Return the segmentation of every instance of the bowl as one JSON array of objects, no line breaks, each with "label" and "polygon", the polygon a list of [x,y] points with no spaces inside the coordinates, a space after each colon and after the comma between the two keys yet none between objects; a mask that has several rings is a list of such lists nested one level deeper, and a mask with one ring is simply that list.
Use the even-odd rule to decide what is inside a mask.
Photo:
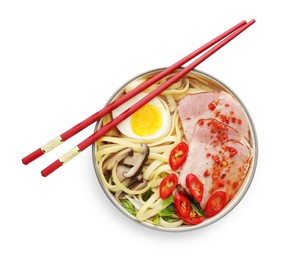
[{"label": "bowl", "polygon": [[[96,155],[98,147],[98,141],[92,147],[92,155],[95,172],[99,182],[108,199],[109,199],[118,210],[130,219],[137,223],[150,228],[163,231],[170,231],[175,232],[195,230],[209,225],[221,219],[233,209],[234,209],[244,196],[249,188],[254,176],[256,169],[258,153],[257,138],[253,122],[249,113],[242,101],[231,89],[219,80],[209,74],[196,70],[192,70],[188,75],[188,76],[198,81],[203,91],[224,91],[234,96],[244,109],[249,124],[250,134],[250,138],[249,142],[252,148],[252,156],[250,166],[247,172],[247,174],[242,184],[234,196],[219,213],[212,217],[206,219],[201,223],[197,225],[183,225],[176,227],[171,227],[167,228],[151,223],[153,222],[140,221],[134,216],[125,210],[125,209],[117,200],[114,195],[104,184],[99,173],[98,167],[98,163],[96,159]],[[161,68],[148,71],[137,76],[131,79],[118,89],[107,102],[106,105],[118,98],[123,93],[126,88],[131,88],[139,84],[146,78],[151,77],[164,69],[165,68]],[[95,131],[102,127],[102,119],[95,124]]]}]

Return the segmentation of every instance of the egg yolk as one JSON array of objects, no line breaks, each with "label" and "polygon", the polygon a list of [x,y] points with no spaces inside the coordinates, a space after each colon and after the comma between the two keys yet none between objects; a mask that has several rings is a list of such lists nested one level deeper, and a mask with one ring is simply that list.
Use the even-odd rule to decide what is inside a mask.
[{"label": "egg yolk", "polygon": [[139,136],[149,136],[154,134],[161,128],[162,124],[162,116],[159,109],[155,106],[151,104],[146,104],[141,108],[134,113],[131,118],[131,127],[134,133]]}]

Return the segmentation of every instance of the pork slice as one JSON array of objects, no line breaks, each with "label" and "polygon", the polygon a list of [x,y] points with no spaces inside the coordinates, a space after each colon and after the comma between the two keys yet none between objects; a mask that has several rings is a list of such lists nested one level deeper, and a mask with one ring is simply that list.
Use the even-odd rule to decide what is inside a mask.
[{"label": "pork slice", "polygon": [[[205,113],[207,109],[207,105],[208,101],[211,102],[216,99],[217,99],[219,95],[218,93],[208,92],[200,92],[202,93],[194,94],[189,94],[185,96],[179,101],[178,105],[178,109],[182,124],[184,132],[188,142],[190,142],[192,138],[195,127],[197,123],[200,118],[204,118],[200,115],[205,115]],[[209,118],[212,116],[208,117]]]},{"label": "pork slice", "polygon": [[218,120],[227,125],[231,126],[243,135],[249,141],[249,128],[248,119],[244,110],[239,102],[231,95],[225,92],[214,93],[212,92],[200,92],[202,93],[189,94],[180,100],[178,104],[178,109],[182,124],[185,135],[189,144],[192,139],[196,124],[201,119],[213,118]]},{"label": "pork slice", "polygon": [[186,178],[188,174],[192,173],[197,176],[204,186],[204,191],[203,198],[200,204],[201,208],[205,208],[208,198],[216,191],[221,190],[226,192],[228,201],[230,200],[238,189],[246,175],[250,162],[251,156],[251,152],[247,142],[244,137],[231,127],[220,122],[214,119],[207,119],[205,120],[200,120],[197,124],[191,141],[189,144],[189,151],[187,159],[180,171],[179,179],[179,183],[189,194],[189,191],[186,186]]}]

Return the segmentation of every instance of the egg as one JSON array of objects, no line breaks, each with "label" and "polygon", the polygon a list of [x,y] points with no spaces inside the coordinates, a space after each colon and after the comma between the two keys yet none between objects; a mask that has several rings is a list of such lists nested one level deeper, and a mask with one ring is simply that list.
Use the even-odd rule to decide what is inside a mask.
[{"label": "egg", "polygon": [[[156,97],[153,99],[138,110],[132,115],[126,119],[117,126],[118,130],[123,134],[128,137],[136,139],[143,139],[147,140],[154,139],[158,138],[163,135],[169,130],[170,124],[170,119],[169,112],[159,98]],[[140,93],[111,112],[114,119],[115,118],[147,95],[146,93]]]}]

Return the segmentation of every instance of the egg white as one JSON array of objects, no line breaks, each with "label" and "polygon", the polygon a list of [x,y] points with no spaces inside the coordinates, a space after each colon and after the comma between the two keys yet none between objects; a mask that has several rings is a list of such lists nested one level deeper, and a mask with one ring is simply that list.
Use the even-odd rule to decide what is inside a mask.
[{"label": "egg white", "polygon": [[[162,117],[162,123],[161,127],[157,132],[152,135],[146,136],[140,136],[133,132],[131,124],[131,120],[132,116],[129,117],[119,124],[117,127],[120,132],[126,136],[131,138],[138,139],[149,140],[158,138],[165,134],[169,129],[170,123],[169,111],[168,111],[160,100],[160,99],[155,97],[155,98],[151,100],[151,101],[147,103],[150,104],[158,108],[160,113]],[[115,118],[147,95],[146,93],[139,93],[139,94],[126,102],[114,110],[113,109],[112,114],[113,118]]]}]

